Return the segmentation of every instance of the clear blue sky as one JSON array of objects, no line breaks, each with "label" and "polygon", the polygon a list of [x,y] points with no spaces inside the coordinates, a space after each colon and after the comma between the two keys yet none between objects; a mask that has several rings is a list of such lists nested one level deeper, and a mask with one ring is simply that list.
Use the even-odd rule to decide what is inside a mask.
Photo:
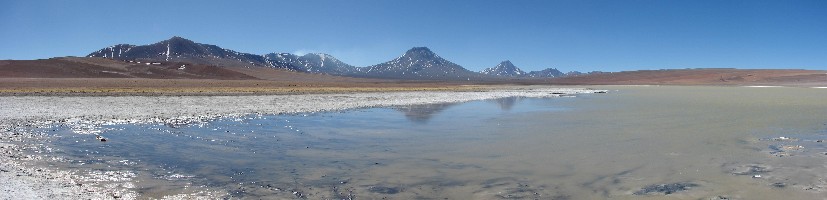
[{"label": "clear blue sky", "polygon": [[474,71],[493,66],[506,59],[527,71],[555,67],[563,71],[612,71],[672,68],[786,68],[827,69],[827,1],[763,0],[720,0],[580,1],[523,0],[471,1],[447,0],[417,1],[376,0],[370,1],[331,0],[237,1],[66,1],[0,0],[0,59],[34,59],[64,56],[83,56],[98,49],[120,43],[149,44],[176,36],[243,52],[259,54],[274,52],[322,52],[331,54],[343,61],[358,66],[365,66],[391,60],[413,46],[426,46],[443,57]]}]

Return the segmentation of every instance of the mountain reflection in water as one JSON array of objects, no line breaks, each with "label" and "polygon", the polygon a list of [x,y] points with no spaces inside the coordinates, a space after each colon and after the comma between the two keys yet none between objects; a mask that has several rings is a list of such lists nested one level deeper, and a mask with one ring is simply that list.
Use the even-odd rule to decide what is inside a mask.
[{"label": "mountain reflection in water", "polygon": [[499,105],[501,110],[506,111],[507,111],[511,110],[516,103],[523,98],[515,97],[505,97],[507,98],[502,98],[490,100],[490,101],[495,103]]},{"label": "mountain reflection in water", "polygon": [[[403,113],[406,119],[412,122],[419,123],[426,123],[432,118],[438,114],[449,108],[463,103],[440,103],[436,104],[425,104],[402,106],[395,107],[394,109]],[[488,100],[488,102],[492,102],[497,104],[502,111],[510,111],[513,107],[521,98],[515,97],[505,97],[496,99]]]}]

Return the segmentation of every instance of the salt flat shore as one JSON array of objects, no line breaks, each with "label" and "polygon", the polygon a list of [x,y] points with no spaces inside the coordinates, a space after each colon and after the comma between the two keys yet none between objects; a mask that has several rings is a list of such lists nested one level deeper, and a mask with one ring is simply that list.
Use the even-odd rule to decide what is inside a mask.
[{"label": "salt flat shore", "polygon": [[246,114],[275,114],[328,111],[359,108],[413,105],[418,104],[449,103],[510,97],[529,97],[533,98],[552,97],[583,93],[594,93],[600,90],[577,88],[551,88],[539,87],[509,87],[479,91],[386,92],[370,93],[279,95],[245,96],[107,96],[85,97],[51,96],[10,96],[0,97],[0,119],[3,123],[64,120],[73,119],[98,121],[127,120],[136,122],[150,120],[175,120],[192,117],[216,116]]},{"label": "salt flat shore", "polygon": [[[140,197],[134,190],[134,184],[130,182],[128,172],[115,172],[100,174],[85,174],[30,164],[43,158],[24,154],[24,152],[43,148],[37,141],[47,137],[44,133],[20,132],[18,127],[27,126],[39,126],[57,123],[76,124],[133,123],[177,123],[210,119],[218,117],[251,114],[277,114],[330,111],[360,108],[398,106],[422,104],[462,102],[510,97],[524,97],[543,98],[606,91],[580,88],[556,88],[533,86],[519,87],[518,86],[476,91],[385,92],[365,93],[285,95],[239,96],[96,96],[92,97],[72,96],[0,96],[0,199],[110,199],[115,198],[132,199]],[[181,198],[216,198],[226,193],[218,191],[197,191],[190,194],[183,194],[167,196],[172,199]],[[94,182],[100,184],[81,184],[77,180],[99,180]]]}]

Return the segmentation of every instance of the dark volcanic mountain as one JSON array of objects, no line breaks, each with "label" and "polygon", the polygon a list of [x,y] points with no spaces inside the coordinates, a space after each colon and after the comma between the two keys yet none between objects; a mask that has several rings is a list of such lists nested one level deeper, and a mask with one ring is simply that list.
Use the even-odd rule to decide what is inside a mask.
[{"label": "dark volcanic mountain", "polygon": [[480,72],[480,73],[488,75],[496,76],[517,77],[526,75],[526,72],[525,72],[514,65],[508,60],[504,61],[501,62],[501,63],[494,67],[488,68]]},{"label": "dark volcanic mountain", "polygon": [[287,53],[273,53],[265,55],[265,58],[272,64],[276,66],[290,66],[293,70],[302,72],[317,73],[336,75],[351,75],[357,72],[357,68],[341,61],[330,55],[321,53],[308,53],[303,56]]},{"label": "dark volcanic mountain", "polygon": [[564,77],[563,76],[567,75],[555,68],[549,68],[539,71],[532,71],[527,74],[528,77],[539,78]]},{"label": "dark volcanic mountain", "polygon": [[141,61],[148,62],[183,62],[221,66],[250,67],[268,67],[289,68],[289,66],[272,65],[266,61],[264,57],[259,55],[238,52],[228,49],[224,49],[214,45],[197,43],[177,36],[160,42],[148,45],[143,45],[139,46],[126,44],[120,44],[105,48],[90,54],[86,57],[101,57],[119,60]]},{"label": "dark volcanic mountain", "polygon": [[461,66],[442,58],[434,53],[429,49],[425,47],[416,47],[409,50],[401,56],[393,60],[383,63],[357,69],[361,72],[357,76],[382,78],[405,79],[449,80],[465,80],[482,77],[481,74],[467,70]]}]

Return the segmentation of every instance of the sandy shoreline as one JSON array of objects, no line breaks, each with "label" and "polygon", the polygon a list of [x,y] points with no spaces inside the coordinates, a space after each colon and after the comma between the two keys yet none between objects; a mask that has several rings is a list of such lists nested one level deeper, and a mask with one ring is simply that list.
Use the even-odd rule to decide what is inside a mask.
[{"label": "sandy shoreline", "polygon": [[[36,141],[47,137],[41,133],[20,132],[16,127],[25,126],[47,126],[53,123],[58,123],[81,127],[79,133],[83,133],[82,127],[91,125],[107,123],[140,123],[153,122],[176,123],[203,120],[217,117],[250,114],[273,114],[315,112],[374,107],[399,106],[421,104],[462,102],[510,97],[528,97],[541,98],[603,91],[577,88],[554,88],[534,86],[520,87],[515,86],[481,91],[424,91],[287,95],[225,96],[114,96],[92,97],[64,96],[0,96],[0,161],[0,199],[71,199],[82,198],[87,199],[138,198],[137,194],[134,190],[128,172],[119,172],[107,174],[83,174],[40,167],[35,167],[29,163],[42,158],[28,156],[23,152],[40,149]],[[222,192],[210,192],[198,191],[191,194],[180,194],[169,198],[213,198],[221,196]],[[95,184],[79,184],[76,179],[95,180]]]}]

